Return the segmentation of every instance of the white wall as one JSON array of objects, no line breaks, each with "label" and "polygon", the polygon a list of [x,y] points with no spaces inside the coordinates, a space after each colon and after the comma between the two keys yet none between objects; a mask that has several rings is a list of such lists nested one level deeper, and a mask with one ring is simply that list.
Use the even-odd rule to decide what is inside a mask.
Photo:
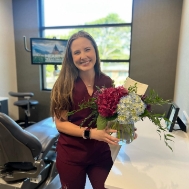
[{"label": "white wall", "polygon": [[176,79],[175,86],[174,99],[175,103],[180,107],[180,111],[179,114],[182,119],[183,117],[183,110],[187,112],[188,116],[189,114],[189,0],[184,0],[183,2],[182,19],[181,23],[180,36],[178,54],[177,64]]},{"label": "white wall", "polygon": [[12,0],[0,0],[0,97],[8,97],[9,111],[9,116],[14,119],[18,119],[18,109],[17,107],[13,105],[14,101],[18,99],[11,97],[9,97],[8,92],[11,91],[17,91],[17,85],[16,70],[15,49],[14,31],[13,22],[12,4]]}]

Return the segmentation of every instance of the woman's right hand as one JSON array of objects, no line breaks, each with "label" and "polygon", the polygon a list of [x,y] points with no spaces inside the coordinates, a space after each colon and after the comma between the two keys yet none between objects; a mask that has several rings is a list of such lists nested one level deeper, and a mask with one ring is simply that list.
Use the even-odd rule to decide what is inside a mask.
[{"label": "woman's right hand", "polygon": [[111,133],[115,133],[118,131],[111,129],[98,130],[97,128],[93,128],[95,129],[91,129],[90,132],[90,138],[93,139],[106,142],[106,143],[114,145],[119,145],[119,141],[120,141],[118,138],[111,136]]}]

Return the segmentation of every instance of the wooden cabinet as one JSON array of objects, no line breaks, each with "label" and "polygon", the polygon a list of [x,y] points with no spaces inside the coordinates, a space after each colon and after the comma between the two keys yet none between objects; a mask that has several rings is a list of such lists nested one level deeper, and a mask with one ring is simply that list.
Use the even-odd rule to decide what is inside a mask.
[{"label": "wooden cabinet", "polygon": [[8,98],[0,97],[0,112],[4,113],[8,115]]}]

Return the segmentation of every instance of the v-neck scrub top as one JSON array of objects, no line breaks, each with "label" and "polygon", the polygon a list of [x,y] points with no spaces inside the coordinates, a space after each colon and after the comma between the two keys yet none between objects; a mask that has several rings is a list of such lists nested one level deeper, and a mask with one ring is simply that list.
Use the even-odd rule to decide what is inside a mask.
[{"label": "v-neck scrub top", "polygon": [[[84,139],[81,137],[77,137],[65,134],[60,132],[60,134],[57,145],[57,158],[60,158],[62,162],[73,165],[85,165],[92,164],[101,160],[101,158],[110,158],[111,156],[109,145],[105,142],[92,139]],[[101,88],[101,87],[105,87],[107,88],[112,87],[113,82],[110,77],[107,76],[103,74],[99,75],[101,76],[95,76],[95,78],[92,96],[90,96],[84,83],[80,77],[77,78],[74,84],[73,93],[73,98],[74,104],[70,111],[78,109],[79,107],[78,105],[85,101],[89,100],[92,97],[97,89],[96,85],[97,86]],[[89,116],[91,112],[91,108],[87,108],[80,111],[71,116],[68,117],[68,121],[72,122],[72,123],[77,125],[80,127],[81,122],[87,117]],[[92,117],[86,121],[83,126],[87,127],[93,117]],[[92,128],[96,128],[96,122],[91,125]]]}]

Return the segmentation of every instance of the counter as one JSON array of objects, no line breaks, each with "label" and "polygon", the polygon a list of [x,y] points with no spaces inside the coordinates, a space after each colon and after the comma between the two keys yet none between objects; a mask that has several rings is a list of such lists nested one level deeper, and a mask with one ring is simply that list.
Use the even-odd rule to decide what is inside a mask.
[{"label": "counter", "polygon": [[[107,179],[105,183],[105,187],[109,189],[189,189],[189,134],[182,131],[173,131],[171,134],[175,136],[174,141],[169,143],[173,149],[173,152],[165,145],[163,135],[161,140],[156,130],[156,126],[151,122],[147,119],[143,120],[136,123],[138,138],[129,144],[122,144],[121,146],[117,146],[117,148],[112,149],[112,153],[114,153],[115,159],[114,164]],[[117,157],[115,154],[117,151]]]}]

